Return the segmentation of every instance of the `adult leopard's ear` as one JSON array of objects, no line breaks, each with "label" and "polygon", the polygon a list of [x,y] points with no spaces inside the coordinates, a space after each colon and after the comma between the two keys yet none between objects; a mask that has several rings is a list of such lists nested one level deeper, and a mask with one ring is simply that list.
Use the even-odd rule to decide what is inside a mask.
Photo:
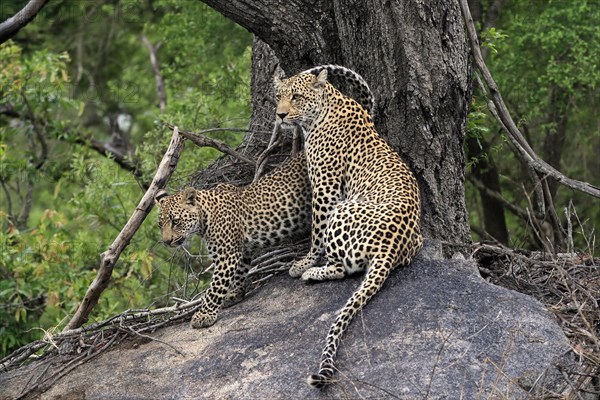
[{"label": "adult leopard's ear", "polygon": [[327,81],[328,73],[327,69],[324,69],[314,78],[313,83],[313,88],[317,90],[317,89],[321,89],[325,84]]},{"label": "adult leopard's ear", "polygon": [[155,204],[160,205],[163,200],[168,196],[168,193],[166,191],[162,190],[158,190],[155,194],[154,196]]},{"label": "adult leopard's ear", "polygon": [[189,188],[184,189],[183,196],[183,198],[186,204],[191,206],[195,205],[196,201],[196,190],[192,187],[187,187]]},{"label": "adult leopard's ear", "polygon": [[273,79],[274,86],[277,91],[278,91],[281,86],[282,81],[280,80],[285,77],[285,74],[283,70],[280,66],[279,63],[276,67]]}]

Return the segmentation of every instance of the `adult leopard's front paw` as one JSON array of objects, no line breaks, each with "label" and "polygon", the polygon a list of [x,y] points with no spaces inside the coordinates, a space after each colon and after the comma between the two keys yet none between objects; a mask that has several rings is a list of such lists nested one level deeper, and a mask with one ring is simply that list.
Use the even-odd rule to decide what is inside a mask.
[{"label": "adult leopard's front paw", "polygon": [[301,276],[305,271],[314,266],[318,263],[319,257],[310,253],[301,259],[294,262],[289,270],[289,276],[296,278]]},{"label": "adult leopard's front paw", "polygon": [[198,310],[193,316],[191,320],[191,327],[195,329],[203,328],[208,327],[212,325],[216,322],[217,318],[217,312],[208,312],[204,310]]}]

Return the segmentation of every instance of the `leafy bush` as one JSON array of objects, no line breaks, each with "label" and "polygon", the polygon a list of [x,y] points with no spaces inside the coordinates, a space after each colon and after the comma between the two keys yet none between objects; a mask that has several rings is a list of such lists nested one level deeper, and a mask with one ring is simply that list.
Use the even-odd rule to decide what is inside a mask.
[{"label": "leafy bush", "polygon": [[[0,232],[0,356],[44,335],[44,331],[63,328],[79,303],[96,274],[100,253],[107,249],[127,220],[143,194],[139,183],[151,180],[171,134],[156,127],[158,121],[169,121],[189,130],[211,127],[246,127],[250,106],[249,96],[250,34],[201,3],[163,0],[157,1],[50,3],[17,39],[0,45]],[[162,305],[176,292],[181,298],[192,294],[185,283],[192,270],[160,243],[160,235],[154,215],[150,215],[121,256],[114,270],[111,283],[92,314],[94,321],[128,309]],[[133,149],[125,159],[141,173],[137,176],[93,149],[91,139],[112,144],[111,128],[115,120]],[[218,153],[211,149],[200,149],[187,145],[171,184],[176,189],[186,184],[190,174],[209,164]],[[166,82],[167,108],[161,113],[158,106],[154,77],[147,49],[140,40],[141,33],[155,45],[161,42],[157,55],[162,74]],[[234,145],[240,141],[240,134],[218,134],[218,139]],[[0,21],[14,13],[12,7],[0,8]]]}]

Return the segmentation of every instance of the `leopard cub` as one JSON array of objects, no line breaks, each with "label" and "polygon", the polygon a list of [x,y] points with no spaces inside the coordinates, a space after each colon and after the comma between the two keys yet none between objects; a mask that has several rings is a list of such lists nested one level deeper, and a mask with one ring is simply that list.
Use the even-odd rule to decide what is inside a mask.
[{"label": "leopard cub", "polygon": [[158,222],[161,229],[163,243],[173,248],[182,245],[189,236],[196,233],[202,236],[215,267],[212,279],[205,293],[202,304],[192,318],[191,324],[193,328],[207,327],[215,323],[220,308],[241,301],[245,294],[247,274],[252,256],[260,250],[310,233],[311,194],[306,165],[306,158],[303,152],[254,183],[244,187],[238,187],[228,184],[221,184],[209,190],[185,189],[171,196],[161,190],[155,196],[155,202],[159,208]]}]

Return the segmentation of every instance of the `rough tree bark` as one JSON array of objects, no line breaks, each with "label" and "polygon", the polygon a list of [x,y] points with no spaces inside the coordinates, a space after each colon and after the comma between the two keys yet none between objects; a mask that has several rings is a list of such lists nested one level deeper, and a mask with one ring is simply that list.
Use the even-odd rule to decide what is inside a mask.
[{"label": "rough tree bark", "polygon": [[[390,1],[376,0],[338,0],[323,2],[303,0],[275,3],[265,0],[201,0],[255,34],[252,79],[253,114],[250,126],[269,133],[274,117],[272,79],[278,59],[281,66],[288,76],[315,65],[333,63],[350,67],[364,76],[376,96],[375,121],[378,130],[412,167],[418,178],[422,194],[423,228],[426,236],[450,242],[465,242],[471,240],[464,198],[464,157],[463,152],[464,130],[470,95],[470,69],[468,49],[459,8],[456,2],[411,0]],[[247,137],[244,144],[265,142],[268,135]]]}]

